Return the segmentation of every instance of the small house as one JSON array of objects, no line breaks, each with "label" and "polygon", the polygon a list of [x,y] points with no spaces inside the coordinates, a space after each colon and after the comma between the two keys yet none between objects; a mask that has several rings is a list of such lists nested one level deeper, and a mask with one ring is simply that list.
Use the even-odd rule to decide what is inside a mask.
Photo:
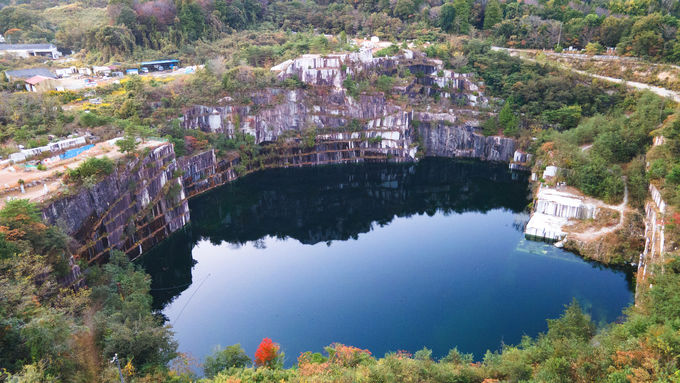
[{"label": "small house", "polygon": [[92,70],[95,75],[102,76],[109,76],[111,73],[111,68],[107,66],[94,66],[93,65]]},{"label": "small house", "polygon": [[56,89],[55,79],[50,78],[38,75],[32,77],[25,80],[25,86],[27,91],[34,92],[41,92]]}]

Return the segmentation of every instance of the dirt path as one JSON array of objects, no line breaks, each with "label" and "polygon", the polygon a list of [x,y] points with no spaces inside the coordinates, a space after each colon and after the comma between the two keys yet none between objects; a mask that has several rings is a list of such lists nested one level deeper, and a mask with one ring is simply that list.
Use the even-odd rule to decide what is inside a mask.
[{"label": "dirt path", "polygon": [[589,242],[601,236],[615,231],[619,229],[623,226],[624,222],[626,208],[628,201],[628,189],[624,178],[624,198],[621,204],[613,206],[600,201],[598,206],[608,208],[619,212],[619,222],[616,226],[611,226],[598,229],[591,229],[581,233],[575,233],[567,235],[575,239],[585,242]]},{"label": "dirt path", "polygon": [[[643,90],[648,90],[660,96],[669,98],[676,102],[680,102],[680,93],[668,89],[633,81],[628,81],[618,78],[611,77],[594,74],[572,68],[553,61],[552,64],[564,69],[583,75],[619,84],[624,84],[628,87]],[[523,56],[521,52],[534,52],[536,51],[528,50],[514,49],[499,47],[493,47],[490,49],[497,51],[503,51],[508,52],[509,55],[519,58],[523,60],[536,63],[539,62],[535,59]]]},{"label": "dirt path", "polygon": [[[29,171],[25,167],[23,163],[13,165],[0,170],[0,208],[4,206],[7,200],[15,198],[28,199],[34,202],[43,201],[62,187],[61,176],[56,176],[55,172],[65,172],[69,169],[74,169],[89,158],[96,157],[107,157],[116,161],[124,156],[111,141],[97,142],[94,147],[73,158],[62,160],[49,164],[46,170],[40,171],[35,168]],[[154,148],[164,143],[164,141],[150,139],[139,145],[137,149]],[[19,190],[19,179],[24,181],[24,193]]]}]

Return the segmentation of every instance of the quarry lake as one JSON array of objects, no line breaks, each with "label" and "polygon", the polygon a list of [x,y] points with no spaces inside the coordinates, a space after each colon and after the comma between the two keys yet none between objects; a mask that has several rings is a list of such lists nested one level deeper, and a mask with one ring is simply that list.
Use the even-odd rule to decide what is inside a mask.
[{"label": "quarry lake", "polygon": [[169,238],[139,260],[151,275],[154,305],[174,328],[180,349],[201,361],[217,345],[241,344],[251,357],[264,336],[279,342],[286,355],[286,365],[293,365],[301,351],[322,352],[324,346],[337,342],[368,349],[376,356],[401,349],[412,353],[426,346],[433,350],[433,356],[442,357],[454,346],[480,360],[487,349],[496,350],[504,344],[517,344],[524,334],[534,336],[547,329],[546,318],[557,317],[575,297],[598,324],[614,321],[633,300],[630,274],[588,262],[545,243],[525,241],[521,228],[528,218],[525,209],[530,199],[526,174],[509,172],[507,165],[445,159],[425,159],[415,164],[369,164],[269,170],[255,173],[190,201],[191,225]]}]

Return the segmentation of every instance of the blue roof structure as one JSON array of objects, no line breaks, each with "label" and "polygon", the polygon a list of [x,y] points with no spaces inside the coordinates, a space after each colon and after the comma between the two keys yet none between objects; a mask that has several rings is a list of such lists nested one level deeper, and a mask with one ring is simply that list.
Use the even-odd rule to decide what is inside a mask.
[{"label": "blue roof structure", "polygon": [[154,61],[142,62],[138,65],[143,66],[155,65],[172,64],[179,64],[179,60],[175,59],[169,59],[167,60],[158,60]]}]

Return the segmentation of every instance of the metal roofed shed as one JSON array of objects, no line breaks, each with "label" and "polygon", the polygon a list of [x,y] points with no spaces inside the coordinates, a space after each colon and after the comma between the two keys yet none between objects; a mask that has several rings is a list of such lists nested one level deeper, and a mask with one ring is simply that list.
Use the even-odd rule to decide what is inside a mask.
[{"label": "metal roofed shed", "polygon": [[168,69],[173,69],[179,66],[179,60],[175,59],[167,59],[165,60],[159,60],[143,62],[139,63],[139,67],[150,69],[148,70],[160,71]]},{"label": "metal roofed shed", "polygon": [[47,68],[31,68],[29,69],[9,70],[5,71],[5,75],[7,76],[8,80],[13,81],[20,79],[28,79],[36,76],[40,76],[53,79],[58,77]]},{"label": "metal roofed shed", "polygon": [[63,55],[59,52],[56,46],[52,44],[6,44],[2,43],[0,46],[0,55],[9,54],[24,58],[32,56],[42,56],[49,57],[53,59],[57,59]]}]

